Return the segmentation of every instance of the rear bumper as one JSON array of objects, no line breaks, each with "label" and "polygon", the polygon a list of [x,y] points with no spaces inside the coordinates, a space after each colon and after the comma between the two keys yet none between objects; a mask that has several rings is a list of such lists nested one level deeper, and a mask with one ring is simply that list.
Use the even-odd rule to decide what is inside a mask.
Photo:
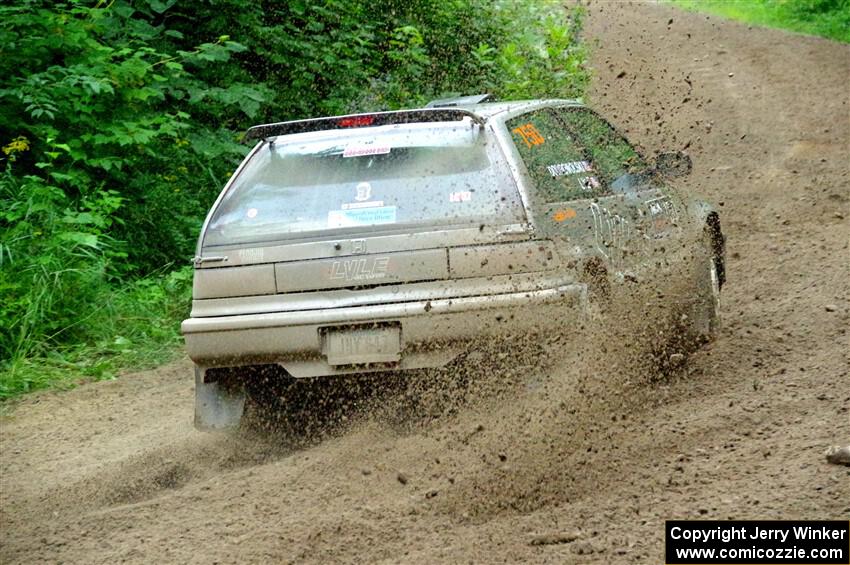
[{"label": "rear bumper", "polygon": [[571,327],[584,314],[587,298],[587,289],[585,284],[569,284],[546,289],[503,294],[328,309],[186,319],[182,326],[189,357],[201,367],[234,366],[259,363],[279,363],[296,377],[307,377],[362,372],[364,367],[334,366],[328,364],[322,350],[322,333],[326,328],[377,323],[392,323],[401,325],[401,361],[391,365],[368,366],[365,371],[391,370],[443,366],[463,350],[469,342],[481,338],[504,336],[553,333]]}]

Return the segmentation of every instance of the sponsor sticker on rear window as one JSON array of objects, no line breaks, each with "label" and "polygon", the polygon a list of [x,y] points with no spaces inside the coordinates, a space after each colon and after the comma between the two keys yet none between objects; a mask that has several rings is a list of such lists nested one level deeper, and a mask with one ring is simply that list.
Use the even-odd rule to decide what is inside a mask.
[{"label": "sponsor sticker on rear window", "polygon": [[459,191],[455,192],[451,192],[449,195],[449,201],[453,203],[468,202],[472,200],[472,191]]},{"label": "sponsor sticker on rear window", "polygon": [[392,149],[388,146],[379,146],[363,145],[359,146],[353,145],[355,146],[347,146],[342,154],[344,158],[352,157],[367,156],[388,154]]},{"label": "sponsor sticker on rear window", "polygon": [[328,212],[328,228],[339,228],[383,224],[396,223],[396,206],[383,206],[381,207],[360,208],[337,210],[332,210]]},{"label": "sponsor sticker on rear window", "polygon": [[355,209],[359,208],[363,208],[384,207],[384,201],[369,201],[366,202],[343,203],[340,207],[344,210]]}]

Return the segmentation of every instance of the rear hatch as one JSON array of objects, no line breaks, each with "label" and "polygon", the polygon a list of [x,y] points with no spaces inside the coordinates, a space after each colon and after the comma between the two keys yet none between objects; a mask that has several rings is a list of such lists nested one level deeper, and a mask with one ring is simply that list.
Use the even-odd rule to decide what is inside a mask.
[{"label": "rear hatch", "polygon": [[[436,294],[445,296],[448,279],[493,276],[544,270],[553,256],[548,244],[530,241],[526,215],[514,178],[497,143],[479,121],[464,117],[448,122],[410,123],[318,131],[270,137],[259,144],[236,174],[208,218],[196,262],[194,297],[198,300],[335,290],[361,291],[380,286],[434,282]],[[369,125],[354,120],[351,125]]]}]

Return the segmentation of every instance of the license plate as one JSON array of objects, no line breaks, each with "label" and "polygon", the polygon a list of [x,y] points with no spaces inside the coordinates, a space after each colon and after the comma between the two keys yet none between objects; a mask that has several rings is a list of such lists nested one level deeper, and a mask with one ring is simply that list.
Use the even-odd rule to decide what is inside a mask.
[{"label": "license plate", "polygon": [[396,327],[380,327],[376,328],[356,328],[337,330],[329,330],[325,335],[325,345],[327,360],[330,365],[342,365],[376,363],[391,363],[400,361],[400,329]]}]

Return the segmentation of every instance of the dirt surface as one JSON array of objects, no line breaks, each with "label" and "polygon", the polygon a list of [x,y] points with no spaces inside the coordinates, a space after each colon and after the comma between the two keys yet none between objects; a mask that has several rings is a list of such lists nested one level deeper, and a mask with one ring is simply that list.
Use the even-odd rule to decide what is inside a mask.
[{"label": "dirt surface", "polygon": [[187,361],[66,392],[31,395],[0,419],[0,562],[411,562],[663,563],[663,521],[674,518],[837,518],[850,516],[850,470],[824,462],[828,445],[850,442],[848,193],[850,160],[850,47],[829,41],[742,25],[653,4],[629,5],[608,2],[592,5],[586,33],[594,48],[592,101],[649,151],[688,148],[696,164],[686,186],[718,204],[728,240],[728,281],[724,296],[725,327],[719,340],[669,376],[647,374],[623,324],[581,345],[552,344],[546,363],[528,357],[511,363],[497,379],[483,377],[465,393],[472,400],[451,411],[435,400],[433,416],[375,409],[318,442],[252,434],[203,435],[191,427],[193,375]]}]

